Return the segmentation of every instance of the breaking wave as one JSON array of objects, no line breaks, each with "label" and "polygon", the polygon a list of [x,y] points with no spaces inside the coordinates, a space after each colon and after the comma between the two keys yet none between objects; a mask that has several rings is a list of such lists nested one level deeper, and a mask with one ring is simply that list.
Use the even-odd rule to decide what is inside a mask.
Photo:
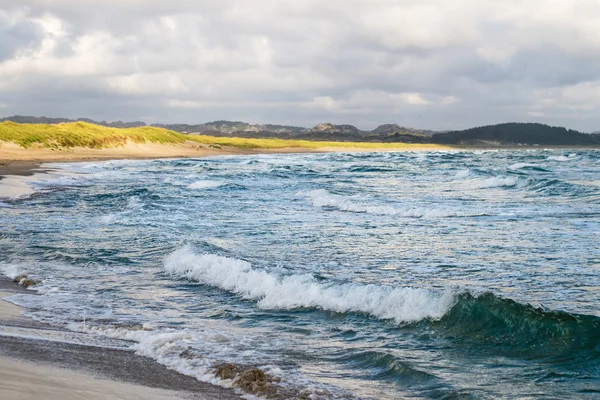
[{"label": "breaking wave", "polygon": [[258,307],[266,309],[284,309],[313,308],[341,313],[353,312],[367,314],[382,319],[390,319],[398,323],[412,322],[427,319],[439,319],[448,311],[455,301],[455,296],[451,291],[435,292],[424,289],[402,287],[396,288],[381,285],[345,283],[346,284],[320,282],[313,276],[308,274],[281,276],[262,270],[253,269],[250,263],[245,261],[211,254],[196,254],[189,244],[176,250],[166,257],[164,263],[165,271],[169,274],[194,280],[203,284],[220,288],[236,294],[247,300],[257,301]]},{"label": "breaking wave", "polygon": [[224,182],[220,181],[202,180],[204,181],[197,181],[187,186],[188,189],[211,189],[219,187],[225,184]]},{"label": "breaking wave", "polygon": [[547,160],[551,161],[555,161],[564,162],[571,161],[577,158],[577,155],[574,153],[572,153],[567,156],[562,155],[556,156],[549,156],[548,155]]},{"label": "breaking wave", "polygon": [[456,179],[464,179],[468,178],[471,174],[470,170],[469,169],[466,169],[457,171],[454,177]]},{"label": "breaking wave", "polygon": [[475,186],[478,188],[486,188],[507,187],[515,187],[518,183],[518,179],[514,177],[491,177],[482,181],[476,182]]},{"label": "breaking wave", "polygon": [[577,315],[566,312],[550,310],[499,297],[489,292],[477,295],[466,292],[438,291],[418,288],[398,287],[370,284],[323,282],[308,274],[296,275],[280,275],[253,268],[251,264],[245,261],[211,254],[196,254],[189,244],[176,250],[166,257],[164,263],[165,271],[174,276],[186,278],[236,294],[247,300],[256,301],[259,307],[265,309],[289,309],[310,308],[341,313],[361,313],[384,320],[392,320],[399,325],[425,324],[439,332],[451,333],[459,341],[471,342],[478,347],[503,348],[514,356],[564,356],[581,351],[599,353],[600,339],[600,318],[590,315]]}]

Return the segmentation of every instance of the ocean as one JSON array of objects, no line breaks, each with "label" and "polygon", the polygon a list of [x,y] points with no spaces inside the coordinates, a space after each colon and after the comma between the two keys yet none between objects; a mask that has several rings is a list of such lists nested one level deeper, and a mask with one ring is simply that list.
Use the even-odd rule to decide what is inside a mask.
[{"label": "ocean", "polygon": [[25,271],[43,282],[29,294],[13,295],[9,300],[26,308],[26,316],[98,338],[98,343],[113,346],[116,340],[175,370],[213,384],[230,385],[214,375],[217,367],[225,363],[257,367],[278,380],[280,386],[313,399],[486,399],[497,398],[559,399],[600,398],[600,150],[527,150],[304,154],[229,156],[195,159],[132,160],[47,164],[61,172],[33,182],[34,195],[0,202],[0,271],[12,277]]}]

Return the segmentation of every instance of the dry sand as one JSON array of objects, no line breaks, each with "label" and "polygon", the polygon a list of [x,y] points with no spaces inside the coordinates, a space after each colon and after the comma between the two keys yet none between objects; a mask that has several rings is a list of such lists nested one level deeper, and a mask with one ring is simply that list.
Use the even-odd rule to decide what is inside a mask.
[{"label": "dry sand", "polygon": [[175,157],[191,157],[213,155],[220,154],[222,150],[201,145],[193,142],[187,142],[181,145],[176,145],[149,143],[141,144],[130,143],[121,147],[96,149],[76,147],[72,148],[57,150],[46,148],[24,148],[12,143],[7,143],[3,142],[0,146],[0,159],[2,162],[7,161],[26,161],[49,162],[95,160],[129,158],[152,158]]},{"label": "dry sand", "polygon": [[[32,320],[21,315],[21,308],[1,299],[19,293],[31,293],[6,278],[0,276],[0,400],[29,400],[46,399],[50,400],[81,399],[101,400],[108,399],[146,399],[151,400],[184,399],[241,399],[233,391],[201,382],[168,369],[148,358],[139,356],[128,350],[82,345],[64,341],[47,339],[66,337],[70,335],[86,335],[61,330]],[[25,333],[20,335],[14,332]]]},{"label": "dry sand", "polygon": [[177,392],[151,388],[96,378],[64,369],[46,366],[30,362],[26,362],[0,357],[0,397],[4,400],[25,400],[32,399],[66,400],[71,399],[75,400],[86,399],[90,400],[121,399],[138,399],[167,400],[180,399],[185,397],[178,396]]}]

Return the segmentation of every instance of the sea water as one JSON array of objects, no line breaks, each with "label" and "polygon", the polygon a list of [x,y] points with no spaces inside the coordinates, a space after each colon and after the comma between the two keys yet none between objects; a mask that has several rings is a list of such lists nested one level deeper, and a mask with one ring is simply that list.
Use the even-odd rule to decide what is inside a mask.
[{"label": "sea water", "polygon": [[437,399],[488,398],[598,398],[600,388],[600,152],[594,150],[540,151],[476,151],[228,156],[197,159],[90,162],[48,165],[64,172],[33,184],[36,193],[30,197],[3,201],[0,208],[0,269],[8,276],[26,272],[43,281],[32,295],[13,295],[10,300],[27,308],[27,315],[45,322],[102,337],[131,340],[130,347],[180,372],[214,384],[231,385],[215,376],[215,366],[225,363],[258,367],[281,379],[281,385],[302,389],[315,398]]}]

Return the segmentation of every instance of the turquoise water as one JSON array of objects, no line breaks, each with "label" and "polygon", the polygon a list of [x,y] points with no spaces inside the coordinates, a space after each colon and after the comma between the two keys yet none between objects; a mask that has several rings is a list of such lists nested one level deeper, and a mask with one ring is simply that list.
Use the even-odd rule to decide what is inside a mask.
[{"label": "turquoise water", "polygon": [[282,385],[309,389],[315,398],[439,399],[532,398],[598,398],[600,389],[600,151],[549,151],[539,150],[238,156],[192,159],[52,164],[65,175],[38,181],[35,196],[0,203],[0,267],[8,275],[27,271],[44,281],[36,290],[42,296],[16,295],[11,300],[27,307],[34,318],[80,331],[135,341],[135,350],[179,371],[216,384],[214,366],[224,362],[258,366],[282,378]]}]

